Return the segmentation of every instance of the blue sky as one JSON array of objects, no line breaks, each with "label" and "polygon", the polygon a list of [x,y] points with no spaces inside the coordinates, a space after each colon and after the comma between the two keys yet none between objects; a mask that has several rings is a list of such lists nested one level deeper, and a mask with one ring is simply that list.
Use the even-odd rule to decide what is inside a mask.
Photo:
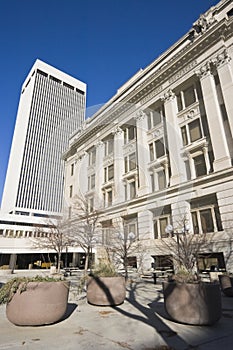
[{"label": "blue sky", "polygon": [[4,184],[21,87],[34,61],[38,58],[55,67],[83,81],[88,85],[87,94],[87,105],[88,109],[94,106],[105,103],[116,93],[117,89],[141,68],[145,68],[149,64],[179,39],[192,27],[192,23],[198,19],[199,15],[218,3],[218,0],[169,0],[165,1],[155,0],[0,0],[0,43],[1,47],[0,64],[0,126],[0,203]]}]

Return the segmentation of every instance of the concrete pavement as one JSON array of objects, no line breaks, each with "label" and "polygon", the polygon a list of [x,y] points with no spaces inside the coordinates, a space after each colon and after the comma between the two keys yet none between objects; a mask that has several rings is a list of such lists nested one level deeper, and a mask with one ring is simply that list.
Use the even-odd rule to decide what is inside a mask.
[{"label": "concrete pavement", "polygon": [[[127,296],[124,304],[116,307],[101,307],[89,305],[86,300],[85,293],[77,294],[78,275],[70,276],[71,288],[67,313],[61,321],[55,324],[41,327],[21,327],[15,326],[8,321],[5,315],[5,306],[0,306],[0,349],[10,349],[14,350],[23,349],[62,349],[71,350],[75,349],[84,350],[94,349],[99,350],[152,350],[181,349],[216,350],[222,347],[226,350],[233,350],[233,298],[222,296],[223,309],[222,317],[218,323],[211,327],[205,326],[187,326],[170,321],[164,310],[161,284],[154,285],[152,279],[142,279],[134,275],[127,286]],[[0,276],[0,282],[4,282],[11,276]],[[13,275],[36,273],[22,271]]]}]

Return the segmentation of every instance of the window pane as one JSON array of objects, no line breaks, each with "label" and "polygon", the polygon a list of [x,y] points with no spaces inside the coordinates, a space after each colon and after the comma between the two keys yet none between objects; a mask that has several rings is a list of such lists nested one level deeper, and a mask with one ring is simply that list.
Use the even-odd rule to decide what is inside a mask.
[{"label": "window pane", "polygon": [[113,152],[113,140],[112,139],[108,141],[108,154],[114,153]]},{"label": "window pane", "polygon": [[151,116],[150,112],[147,116],[148,125],[148,129],[149,131],[152,127],[151,122]]},{"label": "window pane", "polygon": [[91,178],[91,188],[92,190],[95,186],[95,175],[92,175]]},{"label": "window pane", "polygon": [[192,104],[196,101],[195,96],[194,87],[192,86],[182,92],[184,93],[184,97],[185,107],[186,107]]},{"label": "window pane", "polygon": [[111,205],[112,203],[112,191],[109,191],[107,192],[108,196],[108,205]]},{"label": "window pane", "polygon": [[168,218],[166,217],[167,218],[163,218],[159,219],[160,231],[161,237],[167,237],[168,235],[165,231],[166,228],[168,224]]},{"label": "window pane", "polygon": [[184,146],[188,144],[187,132],[186,127],[187,126],[183,126],[181,129],[182,138],[183,144]]},{"label": "window pane", "polygon": [[136,127],[132,126],[128,129],[128,137],[129,141],[134,139],[135,137],[135,128]]},{"label": "window pane", "polygon": [[192,222],[193,226],[194,234],[199,234],[199,230],[198,223],[197,214],[198,213],[194,212],[192,214]]},{"label": "window pane", "polygon": [[149,144],[150,159],[150,161],[153,161],[154,160],[154,156],[153,143]]},{"label": "window pane", "polygon": [[189,129],[191,142],[193,142],[201,138],[202,137],[201,133],[200,120],[198,119],[194,121],[189,124]]},{"label": "window pane", "polygon": [[178,111],[180,111],[184,108],[182,108],[182,104],[181,93],[180,93],[176,96],[177,100],[177,103]]},{"label": "window pane", "polygon": [[111,164],[108,168],[108,180],[110,180],[114,178],[114,166],[112,165]]},{"label": "window pane", "polygon": [[132,182],[131,181],[129,185],[130,189],[130,199],[131,199],[135,198],[136,194],[136,190],[135,181]]},{"label": "window pane", "polygon": [[159,141],[158,139],[155,143],[156,152],[156,156],[157,158],[161,157],[165,154],[164,145],[162,141],[163,141],[161,138]]},{"label": "window pane", "polygon": [[197,177],[202,176],[206,174],[206,166],[205,162],[204,155],[201,155],[194,158],[194,163],[196,174]]},{"label": "window pane", "polygon": [[165,171],[163,170],[159,172],[158,173],[158,183],[159,189],[164,189],[166,186]]},{"label": "window pane", "polygon": [[128,171],[128,166],[127,157],[125,157],[124,160],[125,169],[125,173],[129,172]]},{"label": "window pane", "polygon": [[161,117],[160,110],[157,110],[153,112],[153,126],[154,126],[158,125],[161,121]]},{"label": "window pane", "polygon": [[200,213],[202,229],[203,233],[209,232],[213,232],[214,230],[213,220],[211,212],[211,209],[207,209],[205,210],[201,210]]},{"label": "window pane", "polygon": [[136,168],[136,154],[134,153],[130,155],[129,156],[129,170],[132,170]]},{"label": "window pane", "polygon": [[157,220],[154,220],[154,239],[158,239],[158,227],[157,222],[158,224]]}]

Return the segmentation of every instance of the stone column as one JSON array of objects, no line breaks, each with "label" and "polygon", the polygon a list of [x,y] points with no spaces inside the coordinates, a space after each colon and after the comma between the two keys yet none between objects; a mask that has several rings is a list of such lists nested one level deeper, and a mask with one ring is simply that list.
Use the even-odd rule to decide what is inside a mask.
[{"label": "stone column", "polygon": [[197,73],[200,79],[201,86],[203,94],[203,98],[207,116],[210,133],[211,140],[213,148],[215,160],[214,161],[214,170],[218,171],[231,166],[231,159],[225,135],[224,127],[221,113],[218,101],[214,78],[210,71],[210,65],[208,61]]},{"label": "stone column", "polygon": [[114,180],[115,184],[114,189],[114,196],[113,200],[114,204],[116,203],[120,203],[124,201],[124,184],[122,178],[123,173],[124,175],[124,158],[123,154],[124,136],[123,130],[118,126],[113,132],[114,136]]},{"label": "stone column", "polygon": [[225,49],[221,54],[217,55],[217,57],[212,61],[216,65],[219,78],[223,96],[224,101],[228,117],[230,127],[232,136],[233,136],[233,100],[232,102],[233,96],[233,74],[231,62],[230,63],[231,59],[229,55]]},{"label": "stone column", "polygon": [[96,149],[96,157],[95,176],[95,190],[96,204],[99,206],[101,206],[102,201],[103,197],[102,192],[102,186],[104,182],[104,174],[103,165],[104,149],[104,145],[102,141],[98,141],[95,145]]},{"label": "stone column", "polygon": [[171,176],[170,185],[176,185],[186,180],[186,176],[185,165],[180,153],[181,152],[182,144],[181,134],[179,128],[177,120],[177,104],[175,99],[175,95],[170,89],[164,96],[163,101],[164,99],[164,104],[166,120],[167,134],[169,150],[169,154],[171,170]]},{"label": "stone column", "polygon": [[196,173],[194,163],[194,161],[190,153],[188,152],[186,153],[189,163],[190,171],[191,179],[195,179],[196,177]]},{"label": "stone column", "polygon": [[136,147],[137,157],[138,177],[139,175],[138,188],[137,192],[139,196],[146,194],[149,192],[149,187],[150,181],[149,174],[147,169],[149,161],[149,153],[147,141],[147,118],[146,114],[142,111],[138,111],[135,117],[136,122],[137,142]]},{"label": "stone column", "polygon": [[202,147],[204,148],[202,148],[205,160],[207,174],[211,173],[210,172],[211,167],[208,153],[208,143],[207,143]]}]

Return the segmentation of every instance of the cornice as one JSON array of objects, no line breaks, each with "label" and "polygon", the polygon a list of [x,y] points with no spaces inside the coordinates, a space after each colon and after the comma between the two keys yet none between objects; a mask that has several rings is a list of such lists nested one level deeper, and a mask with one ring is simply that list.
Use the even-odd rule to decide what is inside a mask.
[{"label": "cornice", "polygon": [[[160,93],[164,90],[163,84],[172,79],[171,84],[179,78],[173,79],[174,75],[181,70],[187,68],[187,72],[191,70],[197,65],[197,58],[221,40],[225,41],[232,36],[233,28],[233,21],[224,19],[224,20],[215,23],[203,33],[197,36],[178,52],[167,62],[153,73],[147,71],[144,75],[141,75],[140,79],[144,78],[145,80],[140,84],[135,87],[136,88],[127,94],[127,91],[119,96],[115,95],[115,101],[106,108],[106,112],[102,111],[98,116],[98,112],[88,126],[78,137],[74,144],[70,146],[70,150],[64,153],[64,156],[72,155],[75,149],[81,145],[88,139],[96,136],[98,132],[106,127],[106,124],[110,124],[121,115],[126,112],[133,113],[136,109],[136,105],[144,99],[145,99],[145,103],[152,98]],[[149,77],[145,79],[145,75]],[[153,70],[154,66],[150,69]]]}]

